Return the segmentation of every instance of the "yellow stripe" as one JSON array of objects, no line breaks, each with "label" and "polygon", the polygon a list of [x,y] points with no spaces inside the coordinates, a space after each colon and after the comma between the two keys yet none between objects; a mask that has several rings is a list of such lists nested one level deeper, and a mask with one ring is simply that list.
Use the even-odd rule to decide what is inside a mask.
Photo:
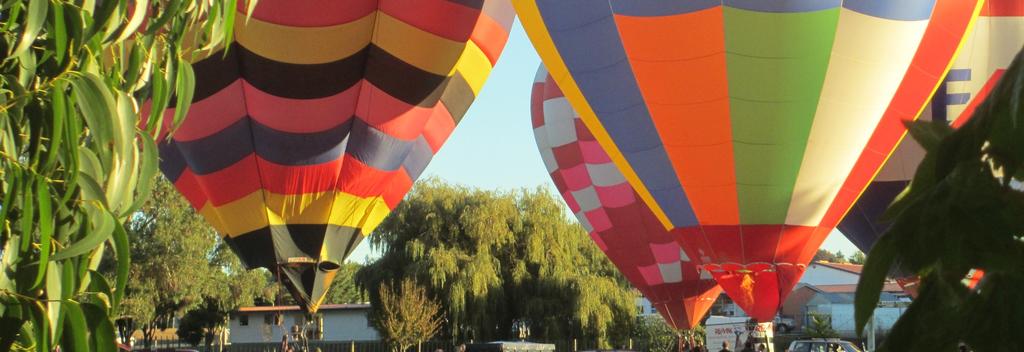
[{"label": "yellow stripe", "polygon": [[490,61],[476,43],[469,41],[453,72],[458,71],[470,86],[475,96],[478,95],[484,84],[492,68]]},{"label": "yellow stripe", "polygon": [[[933,96],[944,80],[949,71],[954,64],[964,46],[964,44],[969,37],[968,33],[973,33],[973,29],[985,2],[985,0],[979,0],[963,35],[942,75],[938,80],[936,85],[933,87],[929,96]],[[858,193],[856,200],[860,198],[866,190],[867,186],[875,179],[884,166],[895,152],[896,148],[892,148],[869,180]],[[919,109],[912,119],[918,119],[927,106],[928,102],[927,100]],[[855,202],[850,204],[839,219],[843,219],[853,207]],[[898,146],[906,136],[906,131],[905,129],[895,145]],[[903,192],[901,192],[897,199],[902,198]]]},{"label": "yellow stripe", "polygon": [[224,236],[233,237],[263,228],[269,225],[302,224],[327,224],[347,227],[360,228],[364,235],[373,231],[391,211],[380,196],[365,198],[342,192],[331,191],[318,193],[287,195],[265,192],[261,190],[250,194],[235,201],[216,207],[208,203],[199,212]]},{"label": "yellow stripe", "polygon": [[384,13],[377,11],[358,20],[339,25],[322,27],[300,27],[284,26],[241,16],[236,21],[235,35],[236,41],[253,53],[274,61],[293,64],[321,64],[337,61],[357,53],[372,43],[403,61],[420,69],[442,76],[452,72],[453,65],[462,53],[466,43],[450,40],[422,30]]},{"label": "yellow stripe", "polygon": [[607,132],[603,127],[573,79],[553,42],[547,34],[547,30],[536,4],[533,0],[514,0],[513,4],[527,34],[547,68],[549,72],[586,125],[599,143],[605,150],[634,189],[651,209],[662,224],[668,229],[672,229],[674,226],[618,148]]},{"label": "yellow stripe", "polygon": [[375,12],[357,20],[339,25],[323,27],[298,27],[284,26],[238,15],[235,24],[235,40],[249,50],[263,57],[279,62],[295,64],[320,64],[336,61],[350,56],[365,48],[370,43],[375,17]]},{"label": "yellow stripe", "polygon": [[452,72],[454,65],[461,55],[466,44],[450,40],[422,30],[381,12],[377,17],[377,27],[373,43],[393,55],[405,62],[421,69],[441,76],[445,76]]}]

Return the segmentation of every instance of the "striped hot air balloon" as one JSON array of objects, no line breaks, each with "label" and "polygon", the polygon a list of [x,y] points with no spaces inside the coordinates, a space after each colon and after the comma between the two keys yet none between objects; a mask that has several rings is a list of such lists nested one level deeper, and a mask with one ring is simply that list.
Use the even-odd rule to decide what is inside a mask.
[{"label": "striped hot air balloon", "polygon": [[333,1],[327,0],[305,1],[260,0],[251,18],[246,18],[240,6],[234,42],[226,53],[218,52],[195,64],[196,90],[191,110],[172,138],[161,143],[161,171],[212,225],[249,268],[264,267],[278,274],[300,304],[308,311],[316,311],[344,257],[397,205],[462,118],[482,86],[506,42],[514,14],[506,0],[459,1],[433,0],[404,1],[376,0]]},{"label": "striped hot air balloon", "polygon": [[597,245],[628,280],[642,293],[673,328],[683,331],[697,326],[722,291],[707,271],[701,270],[696,262],[692,261],[675,240],[675,236],[664,228],[646,205],[641,201],[574,111],[542,65],[538,70],[533,86],[531,101],[533,126],[538,149],[555,185],[571,209]]},{"label": "striped hot air balloon", "polygon": [[[949,123],[957,128],[969,119],[977,106],[982,102],[1024,45],[1024,2],[1017,0],[988,0],[984,5],[971,34],[967,39],[944,82],[932,98],[932,102],[920,117]],[[843,234],[863,252],[868,252],[881,235],[885,233],[890,224],[880,220],[882,215],[898,194],[906,188],[924,157],[924,151],[916,141],[905,139],[898,146],[881,170],[837,227]],[[901,277],[897,281],[910,295],[916,297],[918,277]],[[971,271],[964,283],[970,288],[974,288],[985,274],[981,269]]]},{"label": "striped hot air balloon", "polygon": [[[899,121],[917,116],[945,73],[963,37],[979,10],[980,0],[607,0],[512,0],[524,27],[549,71],[600,144],[665,226],[680,232],[680,240],[706,267],[735,302],[757,321],[769,321],[799,279],[821,242],[834,228],[904,132]],[[872,157],[859,159],[865,149]]]},{"label": "striped hot air balloon", "polygon": [[[947,122],[955,126],[960,126],[968,120],[976,107],[983,100],[1024,45],[1024,0],[988,0],[984,5],[972,33],[967,39],[944,82],[933,97],[932,102],[921,118]],[[863,252],[867,253],[878,239],[888,228],[888,224],[879,220],[888,206],[909,183],[924,156],[924,150],[913,140],[908,138],[902,141],[881,170],[840,223],[837,228]]]}]

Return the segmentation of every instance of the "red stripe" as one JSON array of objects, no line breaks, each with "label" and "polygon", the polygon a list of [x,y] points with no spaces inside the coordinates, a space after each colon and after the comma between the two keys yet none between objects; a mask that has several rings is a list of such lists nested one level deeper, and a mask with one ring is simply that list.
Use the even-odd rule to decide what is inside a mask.
[{"label": "red stripe", "polygon": [[435,155],[438,152],[454,130],[456,126],[455,122],[447,108],[442,102],[435,106],[434,112],[424,126],[422,131],[422,135],[432,150]]},{"label": "red stripe", "polygon": [[544,97],[544,82],[535,82],[531,91],[531,113],[532,127],[535,129],[544,125],[543,103]]},{"label": "red stripe", "polygon": [[[350,0],[346,1],[332,0],[305,0],[301,1],[287,0],[259,0],[253,14],[253,18],[276,24],[295,27],[320,27],[336,25],[351,22],[362,18],[370,14],[377,9],[378,0]],[[246,11],[247,1],[239,1],[238,10],[243,17]]]},{"label": "red stripe", "polygon": [[833,228],[852,205],[880,167],[885,158],[893,149],[905,132],[901,120],[913,120],[943,76],[963,34],[966,30],[978,0],[940,0],[936,3],[934,12],[909,69],[887,109],[858,160],[820,223],[822,227]]},{"label": "red stripe", "polygon": [[185,199],[197,210],[201,209],[208,200],[206,195],[196,178],[196,175],[186,168],[174,183],[175,186]]},{"label": "red stripe", "polygon": [[429,33],[458,42],[463,42],[467,41],[474,26],[481,13],[479,9],[472,8],[446,0],[432,0],[394,1],[382,0],[380,6],[381,11],[406,23]]},{"label": "red stripe", "polygon": [[1017,17],[1024,16],[1024,2],[1017,0],[988,0],[981,11],[981,16],[1000,17]]},{"label": "red stripe", "polygon": [[[310,133],[323,131],[337,126],[348,121],[354,113],[357,99],[363,82],[333,96],[315,99],[292,99],[279,97],[263,92],[247,83],[243,79],[239,79],[224,89],[206,98],[191,105],[188,116],[174,135],[174,139],[180,141],[188,141],[200,139],[214,134],[249,115],[258,122],[275,130],[294,133]],[[166,118],[164,123],[171,123]]]},{"label": "red stripe", "polygon": [[355,112],[357,117],[364,121],[369,125],[395,138],[405,140],[413,140],[420,136],[427,121],[435,111],[434,107],[429,108],[411,105],[391,96],[368,81],[364,81],[362,90],[359,96],[359,101]]},{"label": "red stripe", "polygon": [[481,15],[476,24],[475,28],[471,34],[471,39],[483,52],[493,67],[496,63],[507,41],[509,35],[508,31],[490,17],[486,15]]},{"label": "red stripe", "polygon": [[997,69],[993,74],[986,82],[962,113],[956,118],[952,124],[953,128],[958,128],[967,122],[981,102],[985,100],[990,92],[996,85],[1006,70],[1004,69]]}]

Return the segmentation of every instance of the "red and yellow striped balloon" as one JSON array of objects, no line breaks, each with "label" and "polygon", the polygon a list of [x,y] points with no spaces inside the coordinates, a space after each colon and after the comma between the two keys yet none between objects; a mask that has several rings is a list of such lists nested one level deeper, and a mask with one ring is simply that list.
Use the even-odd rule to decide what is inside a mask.
[{"label": "red and yellow striped balloon", "polygon": [[240,7],[233,42],[226,54],[216,53],[194,64],[197,86],[191,109],[177,132],[161,145],[161,170],[197,210],[215,227],[248,267],[266,267],[277,273],[305,309],[316,312],[342,259],[398,204],[466,112],[502,51],[513,19],[512,6],[501,0],[452,1],[440,0],[399,1],[395,0],[311,1],[260,0],[250,19]]}]

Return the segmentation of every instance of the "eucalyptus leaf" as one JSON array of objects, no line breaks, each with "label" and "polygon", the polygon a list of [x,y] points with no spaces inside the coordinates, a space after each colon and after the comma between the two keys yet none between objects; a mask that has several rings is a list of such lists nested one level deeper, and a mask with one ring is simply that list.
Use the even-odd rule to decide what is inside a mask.
[{"label": "eucalyptus leaf", "polygon": [[49,0],[28,0],[25,26],[21,34],[18,44],[12,52],[10,56],[18,57],[28,50],[35,41],[45,22],[48,8]]}]

